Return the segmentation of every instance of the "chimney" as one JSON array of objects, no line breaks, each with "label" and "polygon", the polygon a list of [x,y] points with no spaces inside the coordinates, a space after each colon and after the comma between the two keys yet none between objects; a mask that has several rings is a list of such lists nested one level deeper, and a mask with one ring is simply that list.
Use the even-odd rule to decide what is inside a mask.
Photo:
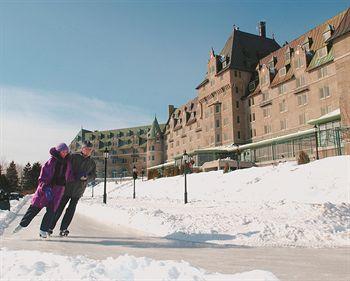
[{"label": "chimney", "polygon": [[169,119],[175,110],[174,105],[168,105],[168,117]]},{"label": "chimney", "polygon": [[264,21],[260,21],[259,24],[259,36],[266,38],[266,22]]}]

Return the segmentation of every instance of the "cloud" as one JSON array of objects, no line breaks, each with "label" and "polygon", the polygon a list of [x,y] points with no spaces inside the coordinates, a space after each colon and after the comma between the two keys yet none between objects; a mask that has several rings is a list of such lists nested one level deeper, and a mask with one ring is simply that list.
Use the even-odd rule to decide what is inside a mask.
[{"label": "cloud", "polygon": [[40,161],[44,161],[48,159],[48,149],[60,142],[70,143],[82,126],[89,130],[115,129],[149,124],[151,121],[150,115],[141,109],[135,107],[122,105],[117,103],[106,102],[96,98],[90,98],[74,93],[51,92],[8,86],[0,86],[0,156],[8,161],[13,161],[23,164],[27,162]]}]

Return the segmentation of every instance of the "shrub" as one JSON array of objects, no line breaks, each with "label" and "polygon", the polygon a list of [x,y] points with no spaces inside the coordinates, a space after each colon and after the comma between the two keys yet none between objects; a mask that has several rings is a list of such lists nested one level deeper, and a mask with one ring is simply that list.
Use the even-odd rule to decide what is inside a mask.
[{"label": "shrub", "polygon": [[298,165],[305,164],[310,162],[310,159],[306,152],[302,151],[300,151],[299,153],[298,160],[297,158]]}]

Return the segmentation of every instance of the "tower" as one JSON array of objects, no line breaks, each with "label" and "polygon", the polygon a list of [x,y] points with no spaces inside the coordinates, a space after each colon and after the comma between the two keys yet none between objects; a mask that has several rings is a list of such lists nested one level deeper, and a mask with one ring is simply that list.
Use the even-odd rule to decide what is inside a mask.
[{"label": "tower", "polygon": [[162,164],[164,160],[164,142],[163,135],[156,117],[155,117],[150,130],[148,133],[147,138],[147,168],[157,165]]}]

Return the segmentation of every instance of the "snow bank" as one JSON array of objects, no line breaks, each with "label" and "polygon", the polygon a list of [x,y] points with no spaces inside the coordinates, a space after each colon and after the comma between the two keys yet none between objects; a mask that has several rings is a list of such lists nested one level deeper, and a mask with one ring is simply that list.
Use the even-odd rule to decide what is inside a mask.
[{"label": "snow bank", "polygon": [[19,200],[11,200],[10,203],[10,211],[4,210],[0,210],[0,235],[2,235],[4,230],[12,221],[15,217],[17,213],[27,202],[31,197],[30,194]]},{"label": "snow bank", "polygon": [[162,280],[211,281],[239,281],[279,281],[271,272],[257,270],[231,275],[227,274],[211,273],[199,268],[193,267],[187,262],[159,261],[144,257],[138,258],[128,255],[124,255],[117,258],[109,258],[100,261],[87,258],[83,256],[70,257],[35,251],[12,251],[2,248],[1,253],[2,261],[1,280],[33,280],[37,281],[44,280],[116,280],[124,281],[141,280]]},{"label": "snow bank", "polygon": [[300,166],[292,162],[282,163],[277,166],[255,167],[224,174],[220,171],[206,173],[192,174],[188,176],[188,186],[189,204],[183,205],[184,178],[180,176],[155,180],[136,182],[136,199],[132,200],[132,181],[118,184],[109,183],[107,187],[108,194],[107,205],[102,204],[103,183],[94,188],[95,197],[91,199],[91,189],[87,189],[84,197],[78,207],[80,213],[113,226],[121,224],[159,236],[192,241],[253,246],[288,246],[321,247],[346,246],[350,245],[350,181],[349,177],[350,165],[350,155],[324,159]]}]

